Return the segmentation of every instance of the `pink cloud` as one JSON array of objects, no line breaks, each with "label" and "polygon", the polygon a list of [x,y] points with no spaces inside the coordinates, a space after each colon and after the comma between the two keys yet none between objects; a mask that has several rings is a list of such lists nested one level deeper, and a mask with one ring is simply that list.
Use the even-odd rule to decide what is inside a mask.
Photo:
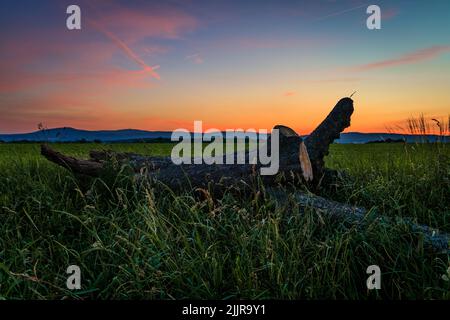
[{"label": "pink cloud", "polygon": [[[138,45],[143,40],[150,38],[165,38],[176,39],[185,33],[194,30],[198,24],[196,19],[191,16],[172,8],[162,8],[149,6],[136,10],[125,8],[113,3],[103,3],[103,8],[98,8],[90,5],[96,14],[94,18],[89,18],[89,24],[96,30],[102,33],[124,52],[127,57],[136,63],[146,72],[156,79],[160,79],[159,75],[154,68],[150,66],[131,48],[129,44]],[[145,46],[142,50],[144,54],[151,55],[156,52],[158,53],[167,52],[168,48],[157,46],[149,48]]]},{"label": "pink cloud", "polygon": [[65,92],[56,94],[42,95],[38,96],[23,98],[19,100],[11,99],[7,99],[9,108],[2,111],[2,117],[0,117],[0,132],[29,132],[37,129],[37,123],[43,123],[47,128],[64,127],[68,126],[83,129],[95,130],[102,129],[122,129],[126,127],[131,127],[139,129],[156,130],[172,130],[176,128],[189,126],[189,122],[184,120],[170,119],[150,114],[135,113],[128,110],[121,110],[110,106],[109,102],[101,97],[93,95],[92,93],[76,92],[76,94]]},{"label": "pink cloud", "polygon": [[382,9],[381,14],[381,19],[384,20],[388,20],[393,18],[397,16],[398,14],[398,9],[394,8],[390,8],[385,10]]},{"label": "pink cloud", "polygon": [[[13,92],[30,89],[48,84],[66,84],[79,81],[94,81],[98,83],[120,83],[120,77],[124,77],[123,85],[135,87],[145,83],[152,83],[146,80],[144,74],[149,75],[155,79],[160,79],[159,74],[155,71],[158,67],[149,64],[148,60],[152,59],[169,51],[169,47],[151,43],[151,38],[180,38],[184,33],[195,29],[198,24],[196,19],[174,8],[151,4],[137,10],[122,7],[111,1],[97,1],[93,7],[92,2],[87,2],[83,5],[89,9],[89,20],[85,20],[86,25],[82,33],[69,33],[64,29],[52,30],[43,28],[32,30],[16,30],[14,34],[3,38],[0,44],[0,92]],[[118,48],[125,57],[139,66],[140,71],[122,70],[118,69],[114,55]],[[98,41],[98,34],[104,34],[103,40]]]},{"label": "pink cloud", "polygon": [[111,74],[127,70],[118,70],[109,63],[114,51],[114,45],[108,42],[93,42],[81,44],[77,42],[63,42],[55,40],[64,36],[60,33],[52,33],[45,37],[39,37],[34,34],[19,37],[21,41],[14,39],[6,39],[0,46],[0,69],[2,70],[0,78],[0,93],[13,93],[51,84],[67,84],[73,82],[96,79],[100,81],[104,77],[106,81]]},{"label": "pink cloud", "polygon": [[[14,93],[26,90],[32,90],[39,87],[51,85],[69,87],[76,87],[77,89],[98,88],[103,91],[134,88],[147,88],[156,86],[157,85],[148,78],[148,69],[136,70],[128,70],[116,68],[104,68],[96,69],[95,65],[91,65],[91,69],[87,68],[77,70],[76,65],[68,65],[62,68],[65,71],[51,72],[44,72],[19,70],[15,71],[4,69],[3,70],[9,77],[0,77],[0,93]],[[156,70],[160,66],[155,66],[151,69]]]},{"label": "pink cloud", "polygon": [[125,53],[129,58],[140,66],[141,66],[142,70],[146,72],[156,79],[160,79],[159,75],[154,68],[146,64],[130,47],[125,44],[125,42],[118,38],[116,35],[109,31],[99,24],[93,21],[89,21],[92,26],[101,32],[105,35]]},{"label": "pink cloud", "polygon": [[287,97],[294,96],[296,93],[292,91],[287,91],[289,92],[285,92],[284,95],[285,96]]},{"label": "pink cloud", "polygon": [[450,46],[435,46],[426,48],[405,54],[400,56],[400,57],[384,60],[374,62],[357,66],[350,68],[351,71],[365,71],[402,65],[418,63],[419,62],[433,59],[446,52],[450,51]]},{"label": "pink cloud", "polygon": [[193,16],[172,7],[166,7],[162,4],[150,3],[142,6],[139,10],[127,8],[111,2],[106,2],[101,5],[93,8],[96,15],[94,19],[98,24],[109,30],[120,38],[125,40],[129,43],[137,42],[145,38],[164,38],[175,39],[179,38],[184,34],[195,30],[199,24],[197,20]]}]

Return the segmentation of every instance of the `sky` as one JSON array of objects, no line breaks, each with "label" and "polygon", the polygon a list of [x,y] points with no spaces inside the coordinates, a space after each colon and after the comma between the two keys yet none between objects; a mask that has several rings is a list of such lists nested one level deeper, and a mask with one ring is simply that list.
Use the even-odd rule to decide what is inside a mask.
[{"label": "sky", "polygon": [[[406,119],[423,114],[427,117],[444,118],[450,114],[450,0],[417,1],[397,1],[321,0],[317,1],[215,0],[158,1],[80,0],[2,0],[0,6],[0,133],[15,133],[36,131],[39,123],[49,128],[68,127],[91,130],[116,129],[172,130],[181,128],[192,129],[194,120],[203,121],[203,129],[269,129],[278,124],[287,125],[301,134],[307,134],[321,122],[339,99],[353,93],[355,110],[349,131],[370,132],[384,132],[403,125]],[[73,3],[81,8],[81,30],[68,30],[66,26],[66,8]],[[368,30],[366,8],[374,3],[381,8],[381,30]]]}]

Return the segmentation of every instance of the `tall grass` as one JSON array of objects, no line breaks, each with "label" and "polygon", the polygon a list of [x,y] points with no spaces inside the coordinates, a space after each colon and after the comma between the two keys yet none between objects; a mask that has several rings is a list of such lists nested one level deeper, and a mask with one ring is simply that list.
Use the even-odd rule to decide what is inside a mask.
[{"label": "tall grass", "polygon": [[[135,183],[125,168],[118,174],[111,172],[98,179],[79,178],[41,159],[37,145],[21,144],[0,144],[0,297],[10,299],[55,299],[70,298],[118,299],[241,298],[322,299],[374,299],[378,298],[401,299],[450,299],[450,283],[443,278],[449,265],[448,255],[425,253],[420,237],[401,224],[383,225],[374,220],[363,230],[328,219],[326,215],[310,210],[302,212],[291,196],[285,204],[279,204],[261,189],[243,197],[229,191],[219,198],[214,198],[206,191],[204,199],[199,199],[188,189],[176,193],[161,184]],[[373,145],[332,145],[330,154],[326,160],[328,166],[346,171],[349,177],[324,191],[324,195],[333,199],[366,207],[379,214],[394,217],[407,216],[450,233],[450,149],[448,145],[377,144]],[[160,155],[168,154],[171,144],[128,144],[124,145],[72,144],[54,145],[58,150],[77,156],[87,156],[88,149],[101,148]],[[80,265],[82,275],[82,290],[72,292],[66,288],[66,268],[72,264]],[[379,265],[382,272],[382,290],[369,292],[366,287],[366,268],[373,264]]]},{"label": "tall grass", "polygon": [[424,136],[421,142],[427,142],[425,135],[438,135],[441,142],[448,142],[448,137],[450,134],[450,114],[447,119],[443,118],[439,119],[431,117],[425,117],[424,114],[419,114],[421,115],[415,117],[413,116],[405,120],[404,124],[398,124],[393,127],[388,127],[387,131],[391,133],[401,133],[415,135],[419,135]]}]

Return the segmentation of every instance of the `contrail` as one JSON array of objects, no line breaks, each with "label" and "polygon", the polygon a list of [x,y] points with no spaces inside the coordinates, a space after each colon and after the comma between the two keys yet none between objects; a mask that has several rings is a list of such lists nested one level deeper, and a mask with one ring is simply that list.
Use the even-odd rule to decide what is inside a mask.
[{"label": "contrail", "polygon": [[319,21],[325,20],[325,19],[336,16],[349,12],[365,7],[369,6],[369,4],[366,4],[362,5],[354,7],[337,12],[335,12],[325,16],[317,18],[318,19],[313,20],[314,22]]},{"label": "contrail", "polygon": [[120,39],[115,35],[104,28],[97,23],[91,20],[87,21],[96,29],[102,33],[106,36],[112,41],[132,60],[142,67],[144,72],[148,72],[154,78],[159,80],[160,78],[159,74],[155,71],[160,66],[152,67],[148,65],[138,56]]}]

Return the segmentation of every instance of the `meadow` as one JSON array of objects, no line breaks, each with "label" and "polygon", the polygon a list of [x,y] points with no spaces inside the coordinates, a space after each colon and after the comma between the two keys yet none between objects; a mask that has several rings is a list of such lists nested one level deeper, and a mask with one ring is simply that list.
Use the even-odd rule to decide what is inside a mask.
[{"label": "meadow", "polygon": [[[363,229],[332,220],[311,210],[302,213],[291,197],[282,207],[272,199],[257,192],[241,197],[228,192],[219,198],[197,199],[192,190],[175,192],[159,184],[136,184],[125,168],[118,174],[110,172],[99,178],[78,177],[40,157],[38,144],[0,144],[0,298],[9,299],[275,299],[450,299],[449,255],[425,251],[420,235],[412,232],[401,223],[385,225],[374,219]],[[321,195],[334,200],[371,209],[374,214],[396,218],[408,217],[415,221],[450,233],[450,144],[423,144],[381,143],[361,145],[331,145],[330,155],[326,159],[327,167],[345,171],[345,178],[321,191]],[[94,149],[109,149],[153,155],[168,155],[173,145],[166,143],[110,144],[53,144],[55,149],[74,156],[87,157],[88,151]],[[81,267],[81,290],[71,291],[66,288],[66,267],[74,264]],[[367,290],[367,266],[376,264],[382,273],[382,290]]]}]

